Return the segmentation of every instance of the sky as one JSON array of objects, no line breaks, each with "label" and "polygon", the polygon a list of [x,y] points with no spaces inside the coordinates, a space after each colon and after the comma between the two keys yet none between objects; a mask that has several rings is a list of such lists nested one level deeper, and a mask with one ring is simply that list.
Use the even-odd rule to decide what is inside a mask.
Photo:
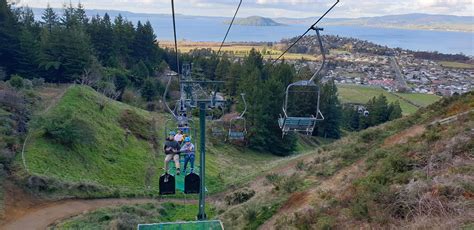
[{"label": "sky", "polygon": [[[339,4],[328,17],[348,18],[413,13],[444,14],[463,16],[474,16],[474,0],[341,0]],[[242,7],[237,16],[244,17],[255,15],[267,17],[288,17],[293,18],[312,17],[319,15],[335,2],[335,0],[243,0]],[[10,0],[10,2],[17,2],[17,5],[44,8],[48,3],[55,8],[60,8],[66,3],[76,5],[80,2],[88,9],[120,10],[141,13],[170,13],[171,9],[170,0]],[[222,16],[231,17],[235,9],[238,4],[239,0],[175,0],[175,8],[177,13],[189,15]]]}]

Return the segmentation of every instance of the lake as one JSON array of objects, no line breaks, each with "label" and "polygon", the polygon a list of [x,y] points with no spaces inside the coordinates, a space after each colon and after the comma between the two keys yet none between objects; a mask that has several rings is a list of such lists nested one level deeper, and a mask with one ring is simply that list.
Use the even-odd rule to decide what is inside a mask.
[{"label": "lake", "polygon": [[[337,35],[347,37],[351,37],[370,41],[374,43],[394,48],[399,47],[404,49],[424,51],[435,51],[452,54],[463,53],[469,55],[474,55],[474,33],[464,32],[437,31],[419,30],[393,29],[353,26],[326,26],[323,34]],[[228,26],[222,22],[229,19],[222,18],[200,17],[178,15],[177,20],[177,35],[179,40],[204,41],[212,41],[217,42],[222,40]],[[229,34],[227,41],[241,42],[242,41],[261,41],[268,42],[279,41],[283,38],[289,38],[298,36],[304,32],[308,26],[302,25],[274,26],[265,27],[251,26],[244,26],[234,25]],[[136,16],[130,15],[127,18],[133,22],[149,20],[152,24],[156,33],[158,40],[173,40],[172,20],[171,16],[161,15],[147,15],[141,14]]]}]

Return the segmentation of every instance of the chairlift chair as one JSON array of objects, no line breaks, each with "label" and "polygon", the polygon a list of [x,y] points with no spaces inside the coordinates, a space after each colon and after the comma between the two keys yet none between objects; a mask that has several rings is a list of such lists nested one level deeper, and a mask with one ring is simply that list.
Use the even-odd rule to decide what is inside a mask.
[{"label": "chairlift chair", "polygon": [[[242,141],[245,139],[245,135],[247,134],[246,124],[246,120],[244,117],[245,114],[247,109],[247,104],[245,98],[245,93],[241,93],[241,96],[244,103],[244,111],[237,117],[235,117],[230,120],[229,131],[228,136],[229,140],[238,140]],[[241,126],[239,126],[235,125],[240,121]]]},{"label": "chairlift chair", "polygon": [[[319,31],[323,30],[322,28],[312,27],[312,28],[316,33],[318,40],[322,56],[322,63],[319,69],[313,75],[310,80],[303,80],[292,83],[287,86],[285,93],[285,98],[283,108],[282,107],[283,115],[281,113],[278,122],[279,126],[282,131],[282,135],[283,137],[290,132],[302,132],[307,135],[311,135],[315,128],[317,122],[325,119],[319,108],[320,100],[320,88],[314,81],[315,78],[319,76],[325,65],[326,59],[322,42]],[[289,97],[290,89],[297,88],[307,88],[306,92],[310,92],[312,91],[317,93],[316,113],[312,115],[306,117],[298,116],[292,116],[288,114],[288,109]]]}]

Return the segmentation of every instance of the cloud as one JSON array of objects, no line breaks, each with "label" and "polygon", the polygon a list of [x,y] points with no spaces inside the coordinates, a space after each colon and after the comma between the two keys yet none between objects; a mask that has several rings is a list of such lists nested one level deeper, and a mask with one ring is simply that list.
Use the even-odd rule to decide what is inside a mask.
[{"label": "cloud", "polygon": [[[328,17],[351,17],[374,16],[392,14],[418,13],[447,14],[474,16],[474,4],[472,0],[400,0],[396,1],[390,0],[341,0],[339,5]],[[238,16],[242,16],[258,15],[270,17],[309,17],[318,15],[325,11],[329,5],[333,4],[336,0],[243,0],[242,8]],[[48,2],[54,7],[61,7],[63,4],[71,2],[76,5],[79,1],[87,8],[92,9],[105,9],[124,10],[136,12],[153,13],[170,13],[170,0],[110,0],[106,1],[88,0],[14,0],[33,7],[45,7]],[[226,16],[231,16],[237,5],[240,0],[176,0],[175,5],[178,13],[193,15]]]}]

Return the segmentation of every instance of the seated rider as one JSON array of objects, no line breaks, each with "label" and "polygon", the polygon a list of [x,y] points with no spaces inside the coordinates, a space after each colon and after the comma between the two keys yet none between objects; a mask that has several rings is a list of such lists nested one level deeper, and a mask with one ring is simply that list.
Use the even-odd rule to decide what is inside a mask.
[{"label": "seated rider", "polygon": [[181,153],[185,153],[185,160],[183,172],[186,172],[188,162],[190,162],[191,172],[190,170],[191,174],[194,170],[195,152],[195,148],[193,144],[191,143],[191,139],[190,137],[186,137],[184,141],[186,143],[181,147],[180,151]]},{"label": "seated rider", "polygon": [[182,143],[184,139],[184,136],[182,130],[178,130],[178,133],[174,136],[174,140],[181,146]]},{"label": "seated rider", "polygon": [[165,170],[167,174],[169,171],[168,163],[172,160],[175,162],[176,170],[176,174],[178,175],[180,174],[179,151],[180,147],[177,141],[174,140],[175,134],[175,132],[171,132],[170,131],[169,136],[166,140],[164,147],[164,151],[166,156],[165,159]]}]

